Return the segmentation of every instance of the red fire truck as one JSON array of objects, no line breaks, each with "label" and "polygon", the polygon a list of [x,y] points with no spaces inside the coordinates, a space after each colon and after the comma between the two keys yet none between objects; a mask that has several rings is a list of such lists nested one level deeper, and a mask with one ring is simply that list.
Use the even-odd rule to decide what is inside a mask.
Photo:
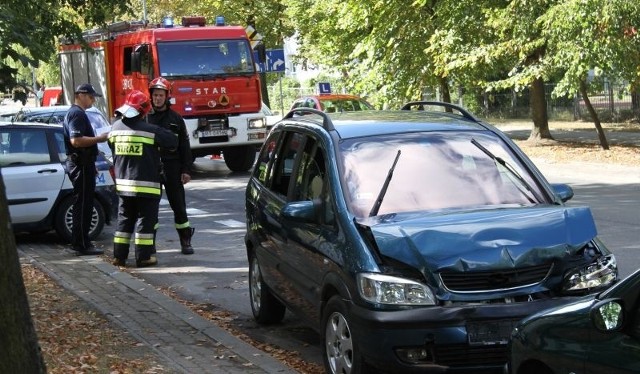
[{"label": "red fire truck", "polygon": [[191,150],[194,157],[222,154],[226,164],[232,171],[246,171],[253,165],[257,148],[263,143],[266,136],[266,121],[261,111],[261,94],[259,77],[253,58],[253,52],[245,28],[238,26],[228,26],[218,17],[215,25],[206,26],[204,17],[184,17],[180,26],[174,25],[169,18],[158,25],[149,25],[145,22],[119,22],[100,29],[86,31],[83,36],[90,48],[83,48],[81,43],[67,42],[60,45],[59,52],[62,79],[63,101],[72,104],[75,86],[85,82],[91,83],[105,95],[97,99],[95,106],[112,118],[115,109],[122,105],[128,92],[135,89],[148,93],[148,84],[154,78],[160,76],[172,82],[172,108],[184,117],[190,137]]}]

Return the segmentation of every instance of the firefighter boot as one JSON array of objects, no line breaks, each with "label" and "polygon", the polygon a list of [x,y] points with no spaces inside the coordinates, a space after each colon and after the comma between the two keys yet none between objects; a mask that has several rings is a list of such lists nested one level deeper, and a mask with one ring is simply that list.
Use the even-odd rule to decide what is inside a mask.
[{"label": "firefighter boot", "polygon": [[190,227],[185,228],[177,229],[179,235],[181,248],[181,252],[184,254],[189,255],[194,253],[194,250],[191,244],[191,237],[193,236],[195,229]]},{"label": "firefighter boot", "polygon": [[151,250],[151,254],[154,255],[155,255],[157,251],[156,250],[156,245],[157,229],[155,229],[153,235],[153,248]]}]

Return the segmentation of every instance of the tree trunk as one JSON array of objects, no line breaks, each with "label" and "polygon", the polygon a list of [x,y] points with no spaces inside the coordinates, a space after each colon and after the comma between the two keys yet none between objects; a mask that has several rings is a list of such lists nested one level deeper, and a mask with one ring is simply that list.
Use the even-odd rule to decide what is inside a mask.
[{"label": "tree trunk", "polygon": [[542,78],[538,78],[532,82],[531,87],[530,106],[533,123],[533,128],[528,139],[531,141],[537,141],[543,139],[553,139],[553,138],[549,130],[547,108],[544,86],[544,82]]},{"label": "tree trunk", "polygon": [[600,122],[599,118],[588,97],[586,81],[581,80],[580,85],[580,92],[586,107],[592,118],[594,122],[597,131],[601,146],[604,150],[608,150],[609,148],[608,142],[605,134]]},{"label": "tree trunk", "polygon": [[[441,95],[441,99],[442,101],[447,103],[451,103],[451,97],[449,85],[447,79],[443,77],[438,78]],[[447,111],[451,112],[451,108],[447,108]]]},{"label": "tree trunk", "polygon": [[0,176],[0,238],[0,262],[3,266],[0,272],[0,318],[0,349],[0,373],[46,373],[46,367],[41,353],[31,315],[16,248],[14,235],[11,229],[5,191],[4,182]]}]

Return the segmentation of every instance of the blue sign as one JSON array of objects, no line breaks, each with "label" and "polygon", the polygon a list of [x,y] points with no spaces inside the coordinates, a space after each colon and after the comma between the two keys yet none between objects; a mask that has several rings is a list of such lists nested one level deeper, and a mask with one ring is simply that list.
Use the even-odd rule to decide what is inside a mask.
[{"label": "blue sign", "polygon": [[266,52],[266,61],[263,63],[259,62],[259,59],[257,51],[254,51],[254,57],[256,68],[260,73],[269,72],[285,72],[285,58],[283,49],[267,49]]},{"label": "blue sign", "polygon": [[285,57],[283,49],[267,49],[266,52],[266,58],[265,67],[266,72],[285,72]]},{"label": "blue sign", "polygon": [[319,93],[322,94],[331,94],[331,86],[329,82],[320,82],[318,83],[319,89]]}]

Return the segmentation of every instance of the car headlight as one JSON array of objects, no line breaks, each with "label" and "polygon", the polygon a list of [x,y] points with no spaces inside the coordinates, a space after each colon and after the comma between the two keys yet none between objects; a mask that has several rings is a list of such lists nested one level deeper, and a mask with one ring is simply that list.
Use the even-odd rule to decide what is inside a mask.
[{"label": "car headlight", "polygon": [[575,291],[606,287],[612,284],[617,278],[617,264],[614,254],[610,254],[599,258],[594,262],[582,268],[576,269],[569,273],[565,278],[563,289],[565,291]]},{"label": "car headlight", "polygon": [[248,122],[248,129],[252,129],[265,128],[266,126],[266,122],[264,118],[251,118],[247,120]]},{"label": "car headlight", "polygon": [[374,273],[363,273],[358,275],[358,289],[361,297],[370,302],[374,303],[398,305],[435,305],[435,296],[429,287],[425,285],[415,281],[397,277]]}]

